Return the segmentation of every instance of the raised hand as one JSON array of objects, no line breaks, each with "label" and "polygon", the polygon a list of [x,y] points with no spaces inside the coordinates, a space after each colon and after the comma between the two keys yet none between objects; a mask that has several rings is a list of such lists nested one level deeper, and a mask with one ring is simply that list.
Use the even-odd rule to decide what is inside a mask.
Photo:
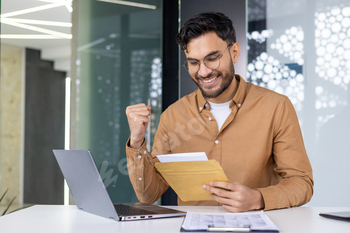
[{"label": "raised hand", "polygon": [[130,130],[130,147],[133,148],[138,149],[142,144],[144,140],[145,134],[148,124],[150,120],[149,117],[151,114],[151,106],[142,103],[126,107],[126,113]]}]

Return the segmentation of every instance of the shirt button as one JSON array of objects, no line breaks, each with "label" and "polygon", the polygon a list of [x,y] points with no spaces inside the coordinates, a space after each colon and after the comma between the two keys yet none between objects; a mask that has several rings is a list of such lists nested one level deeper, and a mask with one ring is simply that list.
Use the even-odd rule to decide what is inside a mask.
[{"label": "shirt button", "polygon": [[143,179],[140,177],[139,180],[140,181]]},{"label": "shirt button", "polygon": [[148,152],[145,150],[144,153],[145,154]]},{"label": "shirt button", "polygon": [[200,112],[202,109],[202,107],[199,107]]},{"label": "shirt button", "polygon": [[138,155],[138,158],[141,159],[143,157],[140,155]]},{"label": "shirt button", "polygon": [[217,140],[215,140],[215,144],[218,144],[220,142]]},{"label": "shirt button", "polygon": [[211,117],[208,118],[210,122],[212,119]]},{"label": "shirt button", "polygon": [[241,106],[241,104],[238,104],[239,109]]}]

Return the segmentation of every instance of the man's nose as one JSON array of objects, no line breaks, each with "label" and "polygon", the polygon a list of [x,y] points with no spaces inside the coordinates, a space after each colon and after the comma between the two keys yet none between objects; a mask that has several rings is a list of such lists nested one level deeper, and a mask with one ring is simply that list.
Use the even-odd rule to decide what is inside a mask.
[{"label": "man's nose", "polygon": [[202,77],[207,77],[212,71],[213,70],[209,68],[204,64],[203,60],[199,65],[200,65],[198,72],[198,76],[199,75]]}]

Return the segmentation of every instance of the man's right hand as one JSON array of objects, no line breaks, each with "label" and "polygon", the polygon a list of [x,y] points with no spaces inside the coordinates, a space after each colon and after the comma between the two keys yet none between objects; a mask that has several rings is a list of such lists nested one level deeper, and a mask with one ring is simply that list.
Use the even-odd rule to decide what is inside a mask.
[{"label": "man's right hand", "polygon": [[150,120],[149,117],[151,114],[151,106],[140,103],[142,104],[131,105],[133,106],[128,106],[126,109],[126,113],[130,130],[130,147],[136,149],[140,148],[144,140],[145,134],[148,124]]}]

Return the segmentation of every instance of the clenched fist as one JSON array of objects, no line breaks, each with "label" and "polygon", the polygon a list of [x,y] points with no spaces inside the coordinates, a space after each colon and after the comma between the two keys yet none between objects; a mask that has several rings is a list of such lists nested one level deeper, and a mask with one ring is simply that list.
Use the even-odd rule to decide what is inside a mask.
[{"label": "clenched fist", "polygon": [[149,117],[151,114],[151,106],[141,103],[142,104],[131,105],[133,106],[128,106],[126,109],[126,113],[130,130],[130,147],[133,148],[138,149],[142,144],[144,140],[145,134],[148,124],[150,120]]}]

